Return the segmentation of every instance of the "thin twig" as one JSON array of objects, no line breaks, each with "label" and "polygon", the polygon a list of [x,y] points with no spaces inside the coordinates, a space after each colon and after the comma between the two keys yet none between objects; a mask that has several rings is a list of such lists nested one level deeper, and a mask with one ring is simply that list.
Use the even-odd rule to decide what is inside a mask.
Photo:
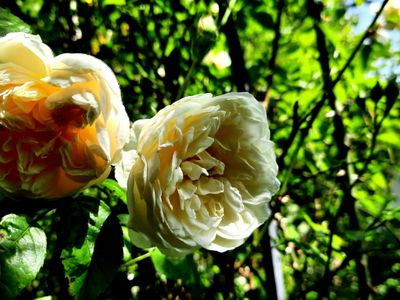
[{"label": "thin twig", "polygon": [[277,19],[275,23],[274,24],[274,30],[275,36],[272,45],[272,51],[268,66],[269,68],[269,73],[266,78],[267,85],[267,89],[265,93],[263,104],[267,109],[269,102],[269,100],[270,96],[269,96],[273,83],[273,79],[276,67],[277,53],[278,55],[280,36],[281,38],[281,31],[280,31],[282,15],[285,2],[284,0],[278,0],[277,7],[278,12],[277,13]]},{"label": "thin twig", "polygon": [[333,84],[332,88],[336,86],[336,85],[341,79],[344,73],[350,65],[358,52],[361,48],[364,42],[370,34],[370,33],[375,25],[376,22],[383,11],[386,5],[389,1],[390,0],[384,0],[379,10],[365,32],[357,45],[343,67],[341,69],[333,82]]},{"label": "thin twig", "polygon": [[184,93],[188,86],[191,78],[192,78],[193,74],[194,71],[197,66],[198,62],[198,59],[194,59],[187,74],[186,75],[183,83],[180,87],[177,94],[177,100],[179,100],[184,94]]},{"label": "thin twig", "polygon": [[130,266],[134,265],[143,260],[147,258],[151,257],[151,253],[157,248],[150,248],[148,252],[134,258],[128,261],[120,267],[125,268],[126,268]]}]

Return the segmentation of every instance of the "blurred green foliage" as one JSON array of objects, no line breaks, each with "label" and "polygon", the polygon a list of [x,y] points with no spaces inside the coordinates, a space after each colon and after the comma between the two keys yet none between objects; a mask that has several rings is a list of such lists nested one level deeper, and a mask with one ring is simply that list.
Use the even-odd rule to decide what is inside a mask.
[{"label": "blurred green foliage", "polygon": [[[1,215],[20,214],[16,221],[31,225],[30,230],[44,230],[47,237],[47,252],[43,266],[32,281],[31,272],[22,280],[29,280],[19,299],[31,299],[48,296],[53,298],[106,299],[275,299],[280,292],[279,278],[283,277],[285,299],[394,299],[400,296],[400,184],[399,162],[400,134],[399,76],[400,50],[393,41],[399,40],[400,17],[394,1],[288,0],[216,0],[182,0],[178,1],[144,0],[1,0],[1,6],[17,17],[16,25],[24,27],[20,20],[25,22],[58,54],[69,52],[89,53],[105,61],[116,72],[123,94],[123,99],[132,121],[154,115],[158,110],[182,96],[209,92],[216,95],[231,91],[248,90],[266,106],[280,169],[281,190],[271,203],[271,218],[277,222],[277,237],[269,234],[268,223],[254,233],[244,246],[224,254],[200,250],[181,261],[170,261],[155,250],[147,252],[131,246],[126,226],[127,213],[125,196],[112,177],[102,184],[88,189],[70,201],[62,201],[49,208],[48,203],[36,204],[9,203],[1,198]],[[17,285],[7,282],[3,264],[8,262],[0,239],[0,283],[14,289]],[[278,251],[281,264],[273,264],[271,246]],[[358,33],[355,29],[358,24],[365,24]],[[383,2],[386,10],[378,11]],[[214,19],[215,27],[206,22]]]}]

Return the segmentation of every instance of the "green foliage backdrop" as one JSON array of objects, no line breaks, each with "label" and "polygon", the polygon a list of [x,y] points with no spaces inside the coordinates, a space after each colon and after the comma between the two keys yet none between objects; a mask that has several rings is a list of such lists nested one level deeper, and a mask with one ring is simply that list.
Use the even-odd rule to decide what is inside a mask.
[{"label": "green foliage backdrop", "polygon": [[[69,52],[89,53],[105,61],[117,75],[131,120],[152,116],[164,106],[183,96],[208,92],[216,95],[231,91],[248,91],[266,106],[280,170],[281,190],[271,203],[272,214],[269,222],[255,232],[244,246],[224,254],[200,250],[180,261],[169,260],[156,250],[145,251],[131,246],[125,224],[127,220],[126,197],[111,175],[103,184],[88,189],[71,199],[65,199],[52,203],[1,198],[0,247],[0,298],[32,299],[49,296],[53,299],[237,299],[275,299],[282,295],[281,278],[286,299],[392,299],[400,296],[400,182],[399,163],[400,133],[399,74],[400,50],[395,41],[399,40],[400,12],[394,1],[288,0],[216,0],[145,1],[139,0],[16,0],[1,0],[2,16],[11,14],[19,18],[6,17],[12,23],[0,23],[2,29],[27,30],[23,22],[58,54]],[[202,21],[207,15],[215,19],[216,28]]]}]

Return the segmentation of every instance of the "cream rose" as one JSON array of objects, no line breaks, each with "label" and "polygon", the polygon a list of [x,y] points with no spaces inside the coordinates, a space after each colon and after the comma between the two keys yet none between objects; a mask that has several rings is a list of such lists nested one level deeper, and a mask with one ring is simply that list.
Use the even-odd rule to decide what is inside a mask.
[{"label": "cream rose", "polygon": [[128,205],[130,217],[129,224],[132,243],[143,248],[156,246],[166,254],[185,254],[201,247],[222,252],[240,246],[269,216],[269,201],[279,188],[276,163],[264,108],[249,93],[231,93],[213,98],[210,94],[192,96],[182,99],[160,111],[152,119],[136,121],[133,126],[130,147],[133,151],[124,153],[125,158],[116,169],[117,178],[122,186],[127,185]]},{"label": "cream rose", "polygon": [[0,190],[12,196],[20,196],[32,198],[60,198],[78,191],[107,177],[113,164],[120,160],[122,147],[127,141],[129,134],[129,119],[122,103],[120,90],[114,74],[103,62],[91,56],[83,54],[64,54],[54,57],[49,47],[42,42],[39,36],[22,33],[10,33],[0,39]]}]

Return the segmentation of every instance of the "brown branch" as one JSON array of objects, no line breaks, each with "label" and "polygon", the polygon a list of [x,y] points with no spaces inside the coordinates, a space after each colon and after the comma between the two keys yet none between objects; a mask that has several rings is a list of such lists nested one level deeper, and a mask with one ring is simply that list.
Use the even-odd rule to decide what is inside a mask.
[{"label": "brown branch", "polygon": [[248,73],[245,66],[244,55],[239,36],[237,31],[235,22],[231,14],[228,19],[226,23],[222,27],[222,32],[226,35],[229,51],[231,57],[232,63],[232,79],[238,91],[248,91],[250,86]]},{"label": "brown branch", "polygon": [[278,299],[276,282],[275,278],[275,274],[276,270],[274,270],[274,265],[272,256],[271,239],[268,230],[270,224],[268,224],[268,227],[264,235],[264,237],[263,241],[261,245],[263,249],[262,264],[264,268],[267,275],[266,278],[266,282],[264,287],[269,299],[273,300]]},{"label": "brown branch", "polygon": [[344,73],[350,65],[358,52],[361,48],[364,42],[370,34],[376,22],[383,11],[386,5],[389,1],[390,0],[384,0],[379,10],[365,32],[357,45],[343,67],[341,69],[333,82],[333,84],[332,88],[340,81]]},{"label": "brown branch", "polygon": [[[237,29],[235,21],[228,5],[229,1],[223,0],[217,0],[220,10],[219,18],[217,21],[218,27],[219,25],[221,31],[225,34],[228,45],[230,55],[232,63],[231,67],[232,73],[232,80],[238,91],[250,91],[250,82],[248,72],[245,66],[244,54]],[[221,20],[225,18],[225,14],[229,11],[228,17],[226,21]]]},{"label": "brown branch", "polygon": [[284,0],[278,0],[277,5],[277,19],[275,23],[274,24],[274,30],[275,36],[272,45],[272,51],[268,66],[269,68],[269,72],[266,78],[267,85],[267,89],[264,97],[263,104],[267,109],[269,102],[270,96],[270,92],[272,87],[274,74],[275,73],[276,65],[276,61],[279,48],[279,43],[281,35],[280,29],[283,10],[285,4]]}]

